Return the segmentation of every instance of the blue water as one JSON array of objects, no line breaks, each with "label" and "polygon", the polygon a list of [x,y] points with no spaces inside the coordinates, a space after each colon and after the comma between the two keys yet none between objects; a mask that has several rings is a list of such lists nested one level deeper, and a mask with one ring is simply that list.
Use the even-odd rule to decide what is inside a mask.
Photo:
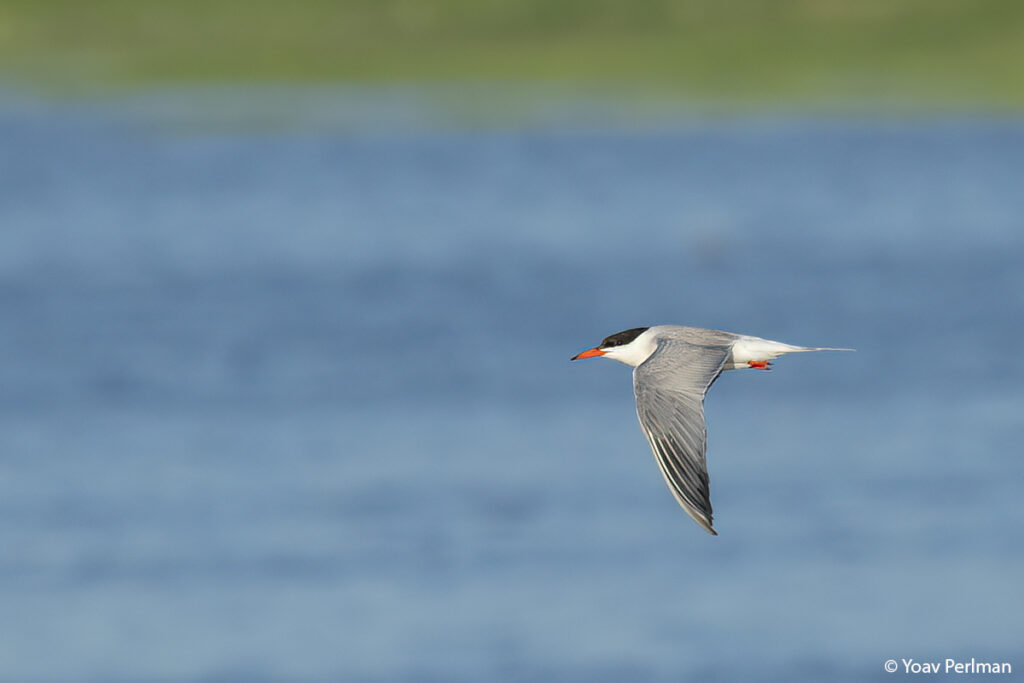
[{"label": "blue water", "polygon": [[[558,114],[525,123],[440,122],[404,100],[354,92],[321,96],[317,117],[257,93],[227,114],[199,93],[89,101],[53,101],[6,94],[0,105],[0,679],[25,680],[892,680],[881,668],[887,658],[996,660],[1024,672],[1024,361],[1024,122],[1018,119],[670,115],[656,120]],[[800,344],[856,347],[857,353],[784,357],[773,372],[728,372],[708,394],[709,462],[718,538],[703,533],[673,502],[636,424],[628,368],[604,361],[568,364],[569,356],[624,328],[664,322],[721,328]]]}]

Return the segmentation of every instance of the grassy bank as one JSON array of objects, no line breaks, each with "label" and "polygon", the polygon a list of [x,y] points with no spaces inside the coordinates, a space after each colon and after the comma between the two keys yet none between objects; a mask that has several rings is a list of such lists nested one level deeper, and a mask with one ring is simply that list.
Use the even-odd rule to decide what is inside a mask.
[{"label": "grassy bank", "polygon": [[303,0],[288,2],[261,0],[171,0],[153,3],[127,0],[0,0],[0,68],[7,77],[55,86],[79,88],[210,82],[385,83],[483,81],[540,82],[601,89],[636,88],[712,100],[940,102],[1016,106],[1024,104],[1024,2],[1013,0],[569,0]]}]

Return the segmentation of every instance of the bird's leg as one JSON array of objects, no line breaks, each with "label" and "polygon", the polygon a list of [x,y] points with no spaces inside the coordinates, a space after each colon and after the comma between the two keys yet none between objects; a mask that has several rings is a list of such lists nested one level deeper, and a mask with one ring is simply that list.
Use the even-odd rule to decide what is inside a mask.
[{"label": "bird's leg", "polygon": [[749,367],[753,369],[758,369],[768,371],[770,371],[770,361],[753,361],[748,361]]}]

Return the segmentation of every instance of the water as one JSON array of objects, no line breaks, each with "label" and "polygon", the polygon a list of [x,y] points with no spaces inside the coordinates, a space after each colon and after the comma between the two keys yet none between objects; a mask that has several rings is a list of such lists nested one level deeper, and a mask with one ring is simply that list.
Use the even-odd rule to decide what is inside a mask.
[{"label": "water", "polygon": [[[0,116],[0,541],[0,677],[6,680],[762,680],[883,679],[886,658],[997,660],[1023,668],[1024,558],[1023,365],[1013,349],[1024,333],[1024,124],[1017,120],[670,116],[656,121],[557,116],[523,125],[442,125],[399,102],[355,92],[312,119],[257,97],[226,119],[201,95],[55,103],[6,94]],[[709,537],[674,504],[635,422],[628,369],[610,362],[568,363],[568,357],[620,329],[661,322],[717,327],[801,344],[857,347],[857,354],[812,354],[781,359],[773,373],[728,373],[708,395],[709,457],[718,538]]]}]

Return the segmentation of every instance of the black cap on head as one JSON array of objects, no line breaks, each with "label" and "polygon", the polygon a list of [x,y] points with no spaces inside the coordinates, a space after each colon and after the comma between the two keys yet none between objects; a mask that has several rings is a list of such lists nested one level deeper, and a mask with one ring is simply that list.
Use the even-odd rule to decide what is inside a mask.
[{"label": "black cap on head", "polygon": [[640,327],[623,331],[612,335],[604,339],[598,348],[605,348],[625,345],[630,343],[634,340],[650,327]]}]

